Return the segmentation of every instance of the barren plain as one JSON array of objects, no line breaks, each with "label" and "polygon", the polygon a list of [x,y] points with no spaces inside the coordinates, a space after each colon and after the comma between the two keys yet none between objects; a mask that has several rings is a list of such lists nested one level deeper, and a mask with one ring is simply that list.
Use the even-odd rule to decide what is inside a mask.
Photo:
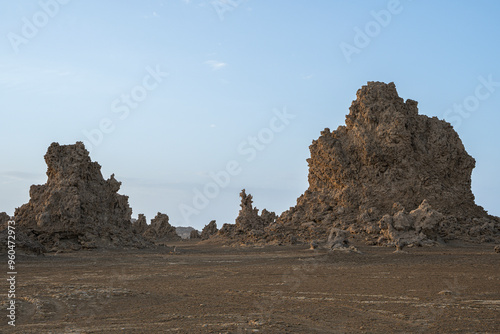
[{"label": "barren plain", "polygon": [[63,253],[49,253],[42,256],[19,256],[18,261],[17,292],[18,317],[15,329],[7,325],[5,319],[0,327],[3,333],[500,333],[500,254],[495,253],[491,244],[476,245],[459,243],[433,247],[405,248],[405,252],[395,253],[394,248],[355,244],[360,253],[334,252],[320,249],[312,250],[303,245],[252,247],[229,247],[208,242],[180,241],[158,249],[102,251],[98,250]]}]

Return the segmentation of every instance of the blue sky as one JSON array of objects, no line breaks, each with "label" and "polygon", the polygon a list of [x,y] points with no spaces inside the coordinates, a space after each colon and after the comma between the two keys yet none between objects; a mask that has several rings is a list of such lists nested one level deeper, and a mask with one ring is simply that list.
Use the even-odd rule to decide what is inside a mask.
[{"label": "blue sky", "polygon": [[500,101],[500,1],[302,1],[212,0],[130,1],[28,0],[16,2],[1,1],[0,24],[0,108],[2,129],[0,133],[0,210],[13,214],[15,208],[29,201],[29,185],[44,183],[46,167],[43,156],[51,142],[63,144],[86,141],[92,160],[100,162],[105,179],[113,173],[123,184],[120,193],[129,195],[134,217],[144,212],[149,220],[159,211],[169,215],[173,225],[189,225],[200,228],[214,218],[220,224],[235,221],[239,208],[239,193],[242,188],[253,194],[256,206],[280,213],[292,206],[307,187],[307,169],[308,147],[326,126],[333,129],[342,124],[357,90],[368,81],[395,82],[400,96],[418,101],[420,113],[450,121],[458,132],[467,150],[477,161],[472,180],[476,201],[492,214],[500,215],[498,206],[500,183],[498,176],[500,134],[498,130]]}]

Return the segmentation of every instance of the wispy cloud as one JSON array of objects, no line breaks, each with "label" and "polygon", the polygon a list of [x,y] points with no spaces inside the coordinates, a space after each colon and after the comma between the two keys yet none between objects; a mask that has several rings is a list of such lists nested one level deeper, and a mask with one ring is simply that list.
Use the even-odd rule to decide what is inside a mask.
[{"label": "wispy cloud", "polygon": [[214,71],[219,70],[223,68],[227,65],[226,63],[214,60],[207,60],[209,61],[205,61],[205,64],[209,65]]}]

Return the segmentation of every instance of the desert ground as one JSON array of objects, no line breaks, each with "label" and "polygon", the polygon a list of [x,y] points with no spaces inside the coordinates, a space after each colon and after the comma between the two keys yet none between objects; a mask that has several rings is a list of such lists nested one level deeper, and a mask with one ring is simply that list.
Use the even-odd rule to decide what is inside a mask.
[{"label": "desert ground", "polygon": [[70,253],[50,253],[43,256],[20,256],[18,260],[17,295],[18,317],[15,328],[2,324],[1,333],[500,333],[500,254],[494,253],[492,245],[459,244],[433,247],[405,248],[405,253],[395,253],[393,248],[376,246],[356,245],[360,253],[330,252],[323,250],[310,250],[306,245],[251,247],[232,247],[205,242],[182,241],[154,250],[83,251]]}]

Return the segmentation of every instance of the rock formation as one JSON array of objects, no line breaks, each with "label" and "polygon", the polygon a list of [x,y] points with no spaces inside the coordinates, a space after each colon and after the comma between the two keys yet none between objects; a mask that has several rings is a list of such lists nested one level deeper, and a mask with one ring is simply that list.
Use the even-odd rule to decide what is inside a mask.
[{"label": "rock formation", "polygon": [[170,225],[168,215],[158,212],[155,218],[151,220],[151,223],[143,234],[144,237],[153,242],[158,243],[162,243],[166,241],[171,241],[180,240],[181,238],[176,232],[176,228]]},{"label": "rock formation", "polygon": [[201,238],[202,240],[206,240],[210,238],[212,236],[217,234],[218,230],[217,225],[215,220],[212,220],[211,222],[204,227],[201,233]]},{"label": "rock formation", "polygon": [[259,215],[259,210],[253,207],[253,198],[251,194],[247,195],[244,188],[240,194],[241,200],[239,215],[236,219],[236,230],[245,232],[255,230],[261,231],[268,225],[273,222],[276,218],[275,214],[269,212],[265,209],[263,210],[262,215]]},{"label": "rock formation", "polygon": [[[394,83],[370,82],[359,90],[346,118],[346,126],[339,126],[334,132],[327,129],[321,132],[321,136],[310,145],[311,156],[308,160],[309,168],[309,188],[297,201],[297,205],[281,215],[277,223],[284,227],[296,227],[306,222],[312,222],[326,230],[331,226],[349,230],[354,234],[368,234],[382,235],[384,240],[391,242],[403,238],[409,242],[422,243],[425,239],[437,240],[438,236],[451,234],[455,237],[467,234],[463,229],[474,228],[473,218],[486,219],[497,227],[499,222],[493,217],[487,215],[483,208],[475,204],[471,188],[471,174],[476,162],[466,151],[459,137],[450,124],[444,121],[418,114],[417,102],[412,100],[403,101],[398,95]],[[406,215],[404,208],[412,211]]]},{"label": "rock formation", "polygon": [[147,230],[148,226],[146,218],[144,214],[139,214],[138,217],[138,219],[132,222],[133,228],[135,233],[143,235],[142,234]]},{"label": "rock formation", "polygon": [[293,234],[301,241],[309,241],[327,235],[331,227],[347,230],[354,235],[365,236],[369,242],[395,244],[397,240],[411,244],[428,244],[434,241],[458,238],[475,241],[492,241],[499,237],[500,220],[487,214],[483,208],[475,204],[471,188],[471,174],[476,162],[466,151],[458,135],[448,122],[418,114],[417,101],[400,99],[393,83],[370,82],[357,91],[357,98],[352,104],[344,126],[339,126],[334,132],[326,128],[310,147],[311,157],[307,160],[309,165],[309,187],[303,195],[298,198],[297,205],[282,214],[276,223],[267,228],[267,238],[281,239]]},{"label": "rock formation", "polygon": [[133,232],[131,221],[131,209],[128,203],[128,197],[117,193],[121,184],[112,175],[108,180],[104,180],[101,173],[101,166],[96,162],[92,162],[87,151],[81,141],[73,145],[61,145],[53,142],[48,149],[45,158],[48,167],[47,172],[48,179],[45,185],[33,185],[30,189],[30,201],[15,211],[15,220],[20,232],[25,233],[35,244],[39,243],[48,251],[103,247],[143,247],[148,244],[138,235]]},{"label": "rock formation", "polygon": [[218,232],[218,235],[227,238],[235,240],[240,243],[254,243],[260,240],[266,240],[266,228],[270,225],[274,223],[277,217],[274,212],[270,212],[265,209],[259,215],[259,209],[253,207],[253,198],[251,194],[247,195],[244,188],[240,194],[241,200],[239,215],[237,217],[234,225],[230,224],[224,224]]}]

